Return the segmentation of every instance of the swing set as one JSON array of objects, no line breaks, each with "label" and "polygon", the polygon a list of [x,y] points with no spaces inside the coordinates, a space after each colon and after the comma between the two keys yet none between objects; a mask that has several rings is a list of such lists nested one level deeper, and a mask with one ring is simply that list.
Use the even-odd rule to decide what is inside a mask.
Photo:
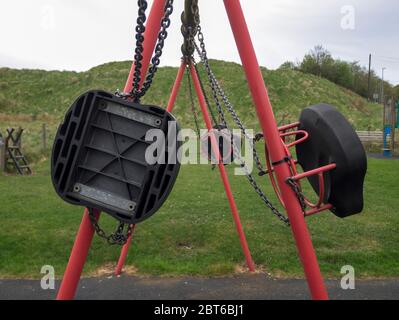
[{"label": "swing set", "polygon": [[[136,30],[136,46],[134,60],[123,92],[113,94],[98,90],[91,90],[79,96],[69,109],[57,132],[53,148],[51,174],[54,187],[59,196],[69,203],[85,207],[82,220],[57,297],[60,301],[74,298],[80,278],[95,232],[112,244],[124,245],[114,273],[120,274],[137,224],[153,215],[162,205],[170,193],[177,178],[180,166],[179,161],[173,161],[181,144],[176,137],[180,127],[171,113],[185,73],[188,77],[192,105],[196,95],[211,146],[219,171],[249,271],[253,272],[255,268],[226,171],[224,153],[218,134],[223,131],[232,136],[232,127],[226,115],[230,116],[252,148],[254,161],[260,177],[268,175],[279,200],[287,215],[283,214],[270,201],[240,155],[240,146],[232,139],[229,158],[235,158],[244,171],[251,186],[274,215],[291,228],[310,291],[313,299],[329,299],[305,219],[309,216],[328,210],[342,218],[361,212],[363,207],[363,184],[367,166],[365,152],[359,139],[347,120],[333,106],[321,104],[305,108],[298,122],[278,128],[239,0],[223,0],[262,131],[252,138],[215,76],[208,60],[204,37],[200,23],[198,0],[185,0],[184,11],[181,16],[183,39],[181,62],[166,109],[152,105],[143,105],[140,100],[150,88],[158,67],[173,10],[173,0],[154,0],[147,20],[147,0],[138,0],[138,14]],[[153,129],[159,129],[166,137],[161,145],[166,156],[166,162],[148,163],[144,156],[151,142],[145,141],[146,134]],[[99,225],[100,212],[107,212],[119,222],[115,232],[109,236]],[[302,192],[301,181],[306,178],[320,198],[313,204]],[[200,65],[205,69],[212,95],[212,104],[208,99],[198,69]],[[265,168],[256,150],[255,143],[263,141],[266,158]],[[197,65],[194,59],[195,52],[202,63]],[[292,148],[296,149],[297,160],[291,153]],[[197,129],[199,120],[195,117]],[[298,166],[304,171],[299,173]]]}]

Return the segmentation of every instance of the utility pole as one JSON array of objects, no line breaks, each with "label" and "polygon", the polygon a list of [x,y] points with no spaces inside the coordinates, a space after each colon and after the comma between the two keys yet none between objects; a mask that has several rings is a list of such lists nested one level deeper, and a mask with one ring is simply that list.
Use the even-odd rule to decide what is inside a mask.
[{"label": "utility pole", "polygon": [[370,97],[371,81],[371,64],[372,56],[373,55],[369,54],[369,64],[368,81],[368,92],[367,97],[370,101],[371,95]]},{"label": "utility pole", "polygon": [[381,99],[380,99],[382,104],[384,105],[384,72],[386,69],[384,66],[382,69],[382,75],[381,90]]}]

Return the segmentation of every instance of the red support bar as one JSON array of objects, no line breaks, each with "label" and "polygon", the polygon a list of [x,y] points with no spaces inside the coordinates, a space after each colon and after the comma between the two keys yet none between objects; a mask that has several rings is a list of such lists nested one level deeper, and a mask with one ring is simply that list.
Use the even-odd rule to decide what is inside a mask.
[{"label": "red support bar", "polygon": [[169,112],[171,112],[174,106],[178,92],[179,91],[183,76],[186,69],[186,63],[183,58],[180,67],[177,74],[175,82],[173,86],[172,90],[166,110]]},{"label": "red support bar", "polygon": [[123,245],[120,256],[118,260],[118,262],[114,272],[115,275],[118,276],[120,275],[126,259],[130,245],[131,245],[132,239],[136,226],[137,225],[133,225],[132,230],[132,231],[125,244]]},{"label": "red support bar", "polygon": [[327,204],[322,206],[321,207],[312,209],[306,212],[305,215],[306,217],[309,216],[319,213],[323,211],[332,209],[333,206],[331,204]]},{"label": "red support bar", "polygon": [[295,122],[295,123],[290,124],[279,127],[278,126],[278,130],[283,132],[294,128],[298,128],[300,124],[299,122]]},{"label": "red support bar", "polygon": [[212,124],[211,119],[208,112],[206,102],[201,87],[199,79],[194,66],[190,64],[190,72],[201,109],[206,126],[210,135],[212,149],[216,157],[221,176],[229,203],[233,216],[233,217],[240,240],[241,244],[246,260],[247,265],[250,271],[254,273],[255,268],[243,229],[240,219],[238,211],[231,189],[228,177],[223,163],[222,163],[217,141],[213,132],[213,128]]},{"label": "red support bar", "polygon": [[[266,87],[263,78],[252,43],[249,32],[239,0],[224,0],[224,3],[234,36],[255,106],[259,120],[270,155],[272,162],[278,162],[286,158],[286,152],[283,145],[273,112]],[[325,287],[311,239],[300,204],[295,192],[286,183],[286,179],[292,175],[289,164],[285,162],[275,167],[275,171],[281,193],[282,199],[285,205],[291,224],[292,231],[294,236],[299,254],[313,299],[328,299],[328,295]]]},{"label": "red support bar", "polygon": [[[152,7],[145,26],[144,39],[144,46],[142,63],[141,72],[141,76],[140,87],[145,79],[151,60],[151,58],[155,48],[158,35],[161,25],[161,21],[164,16],[164,9],[166,0],[154,0]],[[135,63],[133,61],[130,72],[125,85],[124,92],[128,94],[131,90],[133,85],[132,81],[135,67]]]},{"label": "red support bar", "polygon": [[[290,148],[298,144],[303,142],[309,138],[309,133],[303,130],[297,130],[295,131],[285,132],[280,134],[281,139],[282,138],[289,137],[289,136],[302,134],[303,136],[300,138],[291,143],[285,145],[288,147],[286,148]],[[285,143],[284,139],[283,140]]]},{"label": "red support bar", "polygon": [[321,167],[302,173],[296,175],[292,177],[293,179],[297,181],[302,179],[305,178],[321,173],[332,170],[336,168],[336,164],[334,163],[332,164],[331,164]]},{"label": "red support bar", "polygon": [[[56,298],[58,300],[70,300],[74,298],[81,274],[83,270],[87,255],[90,248],[93,236],[95,231],[92,225],[88,214],[88,210],[85,209],[79,230],[76,237],[62,282]],[[96,218],[99,219],[100,212],[96,211]]]}]

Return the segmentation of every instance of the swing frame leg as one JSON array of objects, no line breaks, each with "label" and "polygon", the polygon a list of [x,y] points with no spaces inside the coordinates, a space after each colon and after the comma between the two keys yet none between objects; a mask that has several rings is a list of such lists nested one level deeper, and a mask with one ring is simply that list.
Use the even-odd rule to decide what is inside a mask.
[{"label": "swing frame leg", "polygon": [[[260,69],[250,36],[241,5],[239,0],[224,0],[225,7],[246,76],[258,117],[272,161],[277,162],[285,158],[286,156],[276,123],[266,87]],[[328,299],[328,295],[324,283],[310,236],[300,204],[296,195],[286,182],[286,179],[292,175],[288,162],[284,162],[274,168],[281,192],[291,224],[293,234],[311,293],[313,299],[320,300]]]},{"label": "swing frame leg", "polygon": [[213,152],[216,156],[220,173],[225,190],[233,217],[234,221],[239,237],[241,245],[246,261],[247,266],[251,272],[255,272],[255,267],[247,242],[238,211],[231,188],[226,170],[221,158],[217,141],[215,136],[213,133],[213,129],[212,122],[207,109],[207,106],[204,95],[202,91],[200,82],[194,65],[190,64],[189,68],[198,100],[206,126],[210,135],[211,144]]},{"label": "swing frame leg", "polygon": [[[78,231],[64,275],[61,284],[60,288],[57,294],[57,300],[70,300],[75,297],[76,291],[87,257],[91,244],[94,233],[94,229],[90,222],[87,209],[85,209],[80,227]],[[154,0],[148,19],[146,26],[145,36],[143,54],[141,74],[142,81],[144,81],[143,75],[145,75],[149,67],[151,56],[155,47],[160,26],[164,13],[165,0]],[[129,76],[125,86],[124,92],[129,92],[132,87],[131,81],[134,70],[134,63],[131,68]],[[97,212],[97,218],[100,218],[100,212]],[[131,242],[131,237],[127,240]]]}]

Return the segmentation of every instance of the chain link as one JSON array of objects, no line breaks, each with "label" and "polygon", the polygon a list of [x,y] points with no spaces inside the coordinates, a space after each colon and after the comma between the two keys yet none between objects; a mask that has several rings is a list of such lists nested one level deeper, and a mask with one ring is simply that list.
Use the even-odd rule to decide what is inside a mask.
[{"label": "chain link", "polygon": [[134,60],[135,58],[135,68],[133,76],[133,85],[129,96],[134,98],[137,103],[145,94],[151,86],[155,74],[160,63],[160,58],[162,55],[165,39],[167,38],[168,34],[167,30],[171,24],[170,17],[173,11],[173,0],[168,0],[165,5],[164,12],[164,16],[161,21],[161,29],[158,34],[158,38],[154,55],[151,60],[151,64],[144,82],[140,89],[142,63],[144,46],[143,48],[145,26],[146,16],[145,12],[148,6],[146,0],[138,0],[138,6],[139,6],[136,30],[136,46]]},{"label": "chain link", "polygon": [[293,179],[292,178],[288,178],[285,182],[289,185],[296,195],[300,203],[303,212],[305,215],[305,213],[307,206],[305,199],[305,197],[298,183]]},{"label": "chain link", "polygon": [[109,235],[107,235],[105,231],[99,226],[94,210],[91,208],[87,208],[89,213],[89,218],[92,225],[95,230],[96,234],[100,237],[104,239],[111,245],[121,245],[121,246],[125,244],[132,233],[133,231],[133,226],[135,225],[128,225],[125,232],[125,228],[126,224],[122,222],[120,222],[115,232]]}]

